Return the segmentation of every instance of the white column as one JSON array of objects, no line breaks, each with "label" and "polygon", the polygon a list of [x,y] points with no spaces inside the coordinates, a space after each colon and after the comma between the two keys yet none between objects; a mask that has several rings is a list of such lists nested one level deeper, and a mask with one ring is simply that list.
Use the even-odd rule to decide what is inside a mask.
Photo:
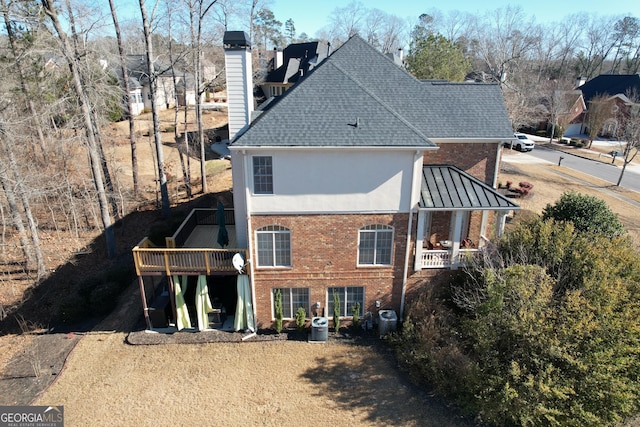
[{"label": "white column", "polygon": [[419,272],[422,268],[422,264],[421,260],[422,258],[423,242],[424,238],[428,212],[421,210],[418,211],[417,230],[416,245],[414,261],[414,270]]},{"label": "white column", "polygon": [[459,254],[462,231],[463,226],[464,212],[460,211],[453,211],[453,224],[451,237],[452,239],[451,255],[452,265],[452,269],[457,269],[459,264]]}]

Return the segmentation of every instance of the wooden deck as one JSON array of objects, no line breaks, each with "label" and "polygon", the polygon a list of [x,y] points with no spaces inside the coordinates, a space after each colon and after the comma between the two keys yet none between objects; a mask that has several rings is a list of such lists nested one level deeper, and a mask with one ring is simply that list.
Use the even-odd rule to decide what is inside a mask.
[{"label": "wooden deck", "polygon": [[146,238],[133,248],[133,256],[137,275],[200,275],[227,274],[236,272],[231,260],[235,254],[240,253],[247,260],[247,248],[236,248],[237,244],[235,229],[233,222],[233,211],[229,209],[225,212],[229,242],[228,246],[221,248],[217,241],[219,227],[214,209],[194,209],[173,236],[166,238],[166,247],[156,247]]},{"label": "wooden deck", "polygon": [[[185,248],[210,248],[223,249],[217,242],[217,238],[219,229],[219,225],[197,225],[186,240],[183,246]],[[229,243],[226,247],[234,248],[237,247],[237,243],[235,231],[235,226],[226,226],[229,239]]]}]

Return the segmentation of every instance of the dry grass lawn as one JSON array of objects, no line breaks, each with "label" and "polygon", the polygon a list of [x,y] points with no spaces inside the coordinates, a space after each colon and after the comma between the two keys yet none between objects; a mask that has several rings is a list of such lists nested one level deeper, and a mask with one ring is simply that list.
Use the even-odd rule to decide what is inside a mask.
[{"label": "dry grass lawn", "polygon": [[340,426],[392,425],[403,426],[468,426],[424,393],[403,382],[389,358],[372,347],[333,343],[316,344],[285,341],[182,345],[133,346],[124,344],[124,334],[115,333],[110,335],[87,335],[79,342],[69,358],[64,373],[36,403],[40,405],[64,405],[67,425],[176,426],[202,426],[213,425],[246,426],[319,425]]}]

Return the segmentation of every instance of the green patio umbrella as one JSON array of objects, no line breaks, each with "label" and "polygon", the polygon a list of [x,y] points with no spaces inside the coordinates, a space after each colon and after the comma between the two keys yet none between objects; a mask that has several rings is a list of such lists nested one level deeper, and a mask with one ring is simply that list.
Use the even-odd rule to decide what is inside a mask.
[{"label": "green patio umbrella", "polygon": [[218,202],[217,208],[218,230],[217,243],[223,248],[229,244],[228,232],[225,225],[225,213],[223,204],[220,202]]}]

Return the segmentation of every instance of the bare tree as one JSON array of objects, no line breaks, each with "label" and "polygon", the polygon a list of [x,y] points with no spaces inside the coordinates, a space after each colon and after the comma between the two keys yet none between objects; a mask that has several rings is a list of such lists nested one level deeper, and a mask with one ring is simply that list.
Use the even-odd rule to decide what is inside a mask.
[{"label": "bare tree", "polygon": [[[11,53],[13,57],[14,67],[19,80],[21,93],[30,115],[30,119],[37,134],[37,140],[39,144],[42,158],[46,163],[47,159],[47,146],[42,125],[39,121],[39,115],[36,111],[34,104],[32,95],[27,87],[25,72],[23,63],[24,57],[19,46],[18,35],[16,34],[15,27],[22,27],[11,21],[10,15],[10,7],[20,7],[21,5],[27,8],[29,7],[28,2],[20,3],[8,2],[5,0],[0,0],[0,6],[2,9],[3,16]],[[31,40],[34,36],[32,31],[26,30],[29,32],[22,40]],[[25,19],[24,21],[31,21]]]},{"label": "bare tree", "polygon": [[[541,38],[540,27],[531,19],[527,19],[520,7],[509,7],[498,9],[479,20],[475,26],[474,46],[475,53],[488,73],[503,86],[513,84],[518,85],[515,81],[510,80],[512,74],[517,75],[524,62],[530,58],[530,54],[534,51]],[[510,88],[517,91],[517,87]]]},{"label": "bare tree", "polygon": [[132,175],[134,195],[138,195],[139,191],[137,152],[135,129],[135,119],[132,113],[132,108],[131,91],[126,62],[126,53],[125,55],[123,40],[115,7],[114,0],[109,0],[110,8],[117,40],[118,53],[122,77],[123,92],[123,96],[125,107],[125,114],[129,124],[129,138],[131,149]]},{"label": "bare tree", "polygon": [[622,72],[623,60],[629,57],[632,48],[636,47],[636,52],[639,47],[638,38],[640,35],[640,20],[637,18],[628,16],[617,21],[614,26],[614,30],[613,34],[614,38],[614,47],[615,51],[611,68],[612,73],[618,73]]},{"label": "bare tree", "polygon": [[206,174],[206,158],[204,136],[204,130],[202,120],[202,106],[201,101],[204,90],[201,85],[202,45],[203,21],[210,10],[216,4],[217,0],[188,0],[190,29],[194,75],[195,104],[197,128],[198,128],[197,134],[199,139],[202,188],[202,193],[208,193],[208,188]]},{"label": "bare tree", "polygon": [[[36,222],[32,213],[31,206],[26,190],[23,186],[23,181],[20,175],[16,159],[11,146],[4,137],[4,133],[1,130],[0,142],[2,149],[7,161],[4,165],[0,165],[0,169],[3,169],[0,178],[4,190],[8,200],[14,199],[8,203],[12,208],[12,213],[14,217],[21,241],[22,241],[24,231],[21,218],[23,212],[29,229],[32,251],[27,246],[25,249],[26,260],[36,263],[37,278],[39,279],[45,275],[46,269],[45,263],[41,248],[39,235]],[[16,206],[16,196],[20,201],[21,209]],[[7,179],[8,173],[12,182],[10,185]],[[15,208],[20,209],[20,213],[14,212]]]},{"label": "bare tree", "polygon": [[333,45],[338,46],[346,41],[351,36],[362,33],[364,21],[367,11],[363,3],[356,1],[352,1],[344,7],[339,7],[334,9],[329,17],[331,29],[330,32],[332,39],[330,41]]},{"label": "bare tree", "polygon": [[[22,251],[27,265],[33,262],[34,258],[30,250],[29,238],[24,224],[25,222],[23,218],[16,194],[16,190],[14,186],[15,178],[10,175],[10,169],[7,163],[1,155],[0,157],[0,185],[4,193],[9,209],[13,224],[17,232],[20,245]],[[4,129],[0,129],[0,138],[3,148],[6,146]]]},{"label": "bare tree", "polygon": [[149,78],[149,90],[151,98],[151,104],[154,139],[156,151],[157,170],[161,196],[161,213],[164,218],[170,218],[170,204],[166,172],[165,171],[164,156],[160,130],[160,125],[159,114],[157,104],[157,94],[158,88],[157,75],[154,64],[155,62],[151,29],[151,20],[147,14],[144,0],[139,0],[139,4],[141,12],[146,50],[147,66]]},{"label": "bare tree", "polygon": [[562,136],[569,123],[574,117],[571,112],[571,108],[578,98],[578,92],[571,90],[570,83],[565,81],[551,80],[547,82],[546,89],[548,98],[547,105],[549,113],[549,119],[551,123],[551,132],[549,138],[550,143],[556,135],[557,126],[560,130],[559,135]]},{"label": "bare tree", "polygon": [[602,130],[606,121],[612,117],[612,112],[613,102],[610,96],[606,94],[598,94],[590,99],[588,102],[586,118],[586,125],[588,129],[589,141],[588,149],[592,146],[593,141]]},{"label": "bare tree", "polygon": [[622,180],[628,164],[634,160],[640,150],[640,96],[636,93],[627,93],[627,98],[629,101],[625,104],[624,108],[618,109],[618,129],[619,139],[625,141],[623,153],[624,157],[623,165],[618,179],[616,185],[620,186]]},{"label": "bare tree", "polygon": [[58,38],[61,51],[68,65],[72,78],[72,83],[82,115],[86,138],[86,144],[90,160],[90,164],[93,175],[94,184],[97,192],[100,208],[100,212],[105,234],[107,249],[107,256],[111,258],[116,256],[115,235],[109,209],[109,204],[106,193],[101,167],[102,159],[99,152],[96,136],[100,136],[100,130],[94,120],[89,100],[80,70],[79,58],[75,55],[75,51],[69,38],[62,26],[58,17],[58,13],[53,4],[50,0],[41,0],[43,11],[50,19]]},{"label": "bare tree", "polygon": [[363,28],[366,35],[367,41],[383,53],[390,53],[395,52],[398,48],[403,47],[402,40],[405,36],[406,23],[401,19],[395,16],[386,13],[378,9],[372,9],[367,12],[364,18]]},{"label": "bare tree", "polygon": [[[182,81],[184,101],[184,131],[180,135],[179,126],[179,102],[175,102],[174,115],[174,139],[178,147],[182,141],[183,148],[179,150],[179,157],[183,175],[183,181],[189,200],[192,196],[190,156],[190,148],[187,125],[187,118],[188,110],[187,95],[188,83],[186,77],[186,73],[182,73]],[[178,94],[178,77],[176,73],[176,57],[174,52],[173,33],[173,16],[175,11],[172,7],[172,2],[168,0],[166,2],[168,29],[168,46],[169,58],[171,66],[171,74],[175,93]]]},{"label": "bare tree", "polygon": [[577,59],[577,68],[578,74],[588,79],[590,79],[603,72],[605,61],[615,46],[615,40],[611,31],[615,24],[615,19],[610,17],[599,17],[592,14],[589,19],[582,23],[586,30],[586,39],[581,50],[579,51]]}]

